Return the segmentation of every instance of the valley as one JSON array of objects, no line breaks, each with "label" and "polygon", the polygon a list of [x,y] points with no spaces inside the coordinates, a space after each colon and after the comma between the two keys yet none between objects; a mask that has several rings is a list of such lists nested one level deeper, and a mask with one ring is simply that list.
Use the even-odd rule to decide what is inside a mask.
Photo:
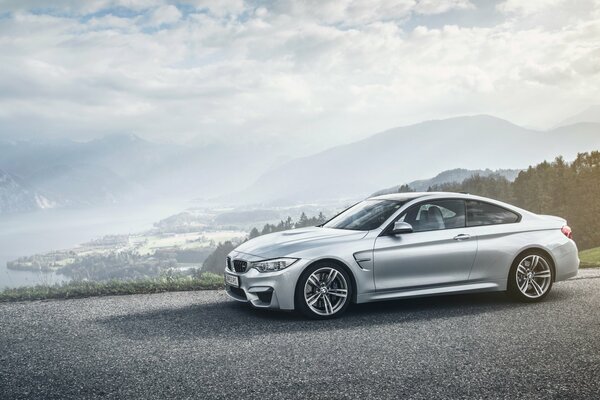
[{"label": "valley", "polygon": [[[103,281],[117,279],[131,280],[156,277],[166,273],[180,275],[195,275],[202,271],[203,263],[220,243],[231,242],[235,244],[245,241],[253,227],[260,229],[266,224],[275,224],[289,217],[299,221],[302,214],[317,215],[322,209],[331,215],[349,204],[343,203],[332,203],[319,205],[307,204],[268,209],[242,208],[237,209],[201,206],[189,207],[179,212],[184,206],[153,206],[99,209],[75,212],[67,210],[50,210],[44,213],[15,214],[0,223],[0,228],[5,228],[0,234],[0,288],[51,284],[69,281]],[[164,218],[156,221],[156,216]]]},{"label": "valley", "polygon": [[200,270],[204,260],[212,251],[216,243],[227,241],[241,242],[247,233],[242,231],[208,231],[185,233],[172,233],[153,230],[136,234],[110,235],[82,244],[73,248],[22,257],[7,263],[7,268],[12,270],[54,272],[64,275],[69,279],[82,280],[131,279],[155,276],[167,270],[182,272]]}]

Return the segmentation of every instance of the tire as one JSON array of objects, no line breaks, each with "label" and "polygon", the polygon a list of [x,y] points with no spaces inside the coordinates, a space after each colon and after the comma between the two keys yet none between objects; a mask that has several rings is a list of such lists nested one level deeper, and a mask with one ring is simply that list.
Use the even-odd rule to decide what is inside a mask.
[{"label": "tire", "polygon": [[514,261],[509,273],[508,280],[508,291],[510,296],[517,301],[530,303],[542,301],[551,290],[554,279],[554,268],[553,263],[549,256],[539,251],[531,250],[520,254]]},{"label": "tire", "polygon": [[343,267],[335,263],[327,262],[318,262],[308,267],[301,275],[296,286],[295,301],[297,310],[306,316],[312,319],[329,319],[338,317],[345,312],[351,301],[352,295],[352,286],[350,278],[348,274]]}]

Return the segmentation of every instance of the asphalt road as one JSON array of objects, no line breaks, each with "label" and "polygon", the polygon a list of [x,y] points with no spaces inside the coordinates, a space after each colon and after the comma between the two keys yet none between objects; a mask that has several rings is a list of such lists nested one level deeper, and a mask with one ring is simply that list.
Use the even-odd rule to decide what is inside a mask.
[{"label": "asphalt road", "polygon": [[557,284],[545,302],[531,305],[513,303],[502,294],[466,295],[396,301],[355,306],[341,319],[322,322],[306,320],[294,314],[252,310],[244,305],[228,300],[222,291],[190,292],[24,303],[0,304],[0,398],[172,398],[340,398],[600,398],[600,270],[584,278]]}]

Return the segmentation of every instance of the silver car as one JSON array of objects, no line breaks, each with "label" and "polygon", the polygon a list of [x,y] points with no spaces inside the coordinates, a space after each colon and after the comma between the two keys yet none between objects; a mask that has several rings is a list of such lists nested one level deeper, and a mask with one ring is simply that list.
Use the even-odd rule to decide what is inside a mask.
[{"label": "silver car", "polygon": [[548,294],[554,282],[561,281],[577,275],[579,264],[578,252],[570,229],[563,218],[535,214],[496,200],[466,194],[429,192],[395,194],[373,197],[354,205],[320,226],[268,234],[245,242],[229,254],[226,260],[225,281],[228,295],[236,300],[251,303],[254,307],[300,311],[311,318],[331,318],[341,315],[350,304],[411,297],[470,292],[507,291],[518,300],[529,302],[539,301]]}]

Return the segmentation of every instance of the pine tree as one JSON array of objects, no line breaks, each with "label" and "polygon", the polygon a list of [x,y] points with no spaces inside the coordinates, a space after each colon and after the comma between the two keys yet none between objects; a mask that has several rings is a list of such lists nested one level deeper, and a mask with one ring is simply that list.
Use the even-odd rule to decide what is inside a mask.
[{"label": "pine tree", "polygon": [[326,222],[327,220],[326,216],[321,212],[319,212],[317,219],[317,225],[320,225]]},{"label": "pine tree", "polygon": [[260,236],[260,233],[256,227],[255,227],[250,231],[249,235],[249,239],[252,239],[256,237]]},{"label": "pine tree", "polygon": [[305,213],[306,212],[302,212],[301,216],[300,216],[299,220],[295,225],[296,228],[300,228],[308,226],[310,226],[308,218]]},{"label": "pine tree", "polygon": [[288,230],[293,228],[294,226],[294,224],[292,219],[289,215],[284,224],[284,230]]}]

